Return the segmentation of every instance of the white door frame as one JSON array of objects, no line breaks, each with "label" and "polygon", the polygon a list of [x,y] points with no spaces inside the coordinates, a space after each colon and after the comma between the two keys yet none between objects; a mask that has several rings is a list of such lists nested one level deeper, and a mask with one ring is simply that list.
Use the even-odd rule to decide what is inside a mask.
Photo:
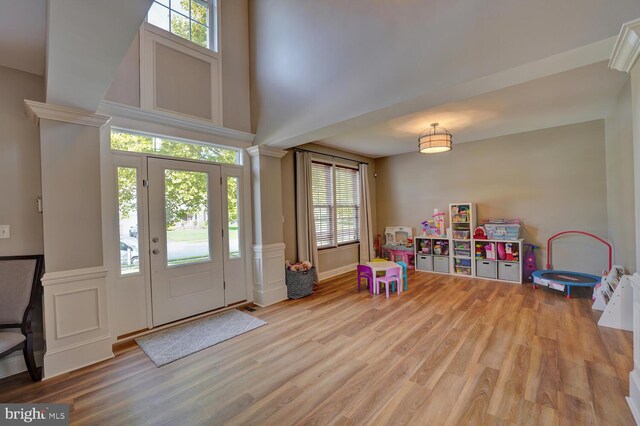
[{"label": "white door frame", "polygon": [[[120,268],[119,259],[119,253],[112,249],[119,241],[118,234],[117,195],[114,156],[138,158],[144,165],[146,175],[146,161],[142,160],[150,155],[141,153],[112,151],[110,147],[110,127],[105,126],[101,137],[102,199],[103,235],[103,253],[105,265],[109,272],[107,276],[108,316],[113,344],[119,340],[116,324],[117,310],[116,278]],[[237,170],[242,175],[242,217],[241,221],[244,231],[241,242],[243,253],[243,260],[245,275],[246,302],[253,302],[253,289],[254,273],[252,260],[253,214],[251,192],[251,173],[249,156],[242,146],[251,144],[230,139],[228,144],[221,140],[216,140],[215,143],[239,150],[242,164],[219,164],[226,170]],[[189,140],[194,140],[194,132],[185,132],[180,129],[168,127],[162,124],[152,124],[148,122],[141,122],[136,125],[137,121],[129,119],[114,117],[112,121],[113,125],[125,131],[136,132],[138,127],[144,132],[166,137]],[[150,275],[145,276],[146,283],[145,304],[147,316],[147,328],[153,328],[151,314],[151,290]],[[141,242],[141,250],[148,252],[148,237],[146,243]],[[200,141],[206,141],[212,139],[211,135],[202,134]],[[143,205],[141,211],[148,208],[143,196]]]}]

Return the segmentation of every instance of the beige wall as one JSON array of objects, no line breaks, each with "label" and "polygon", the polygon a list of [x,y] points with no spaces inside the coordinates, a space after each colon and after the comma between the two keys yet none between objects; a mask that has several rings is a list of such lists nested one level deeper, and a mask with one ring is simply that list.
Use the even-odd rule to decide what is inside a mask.
[{"label": "beige wall", "polygon": [[[0,256],[36,254],[44,253],[42,215],[37,211],[36,198],[41,195],[40,148],[38,127],[25,117],[23,99],[44,101],[44,78],[39,76],[0,66],[0,128],[2,132],[0,139],[0,193],[2,197],[0,204],[0,224],[7,224],[11,226],[11,239],[0,239]],[[34,329],[36,358],[41,365],[43,344],[42,333],[42,314],[39,307],[36,311],[32,325]],[[20,361],[13,360],[22,358],[22,353],[18,351],[0,361],[0,378],[18,372],[10,366],[20,365]]]},{"label": "beige wall", "polygon": [[605,128],[606,165],[607,187],[607,218],[609,238],[614,246],[614,263],[624,265],[629,272],[636,272],[635,219],[633,152],[633,134],[631,108],[631,85],[629,81],[619,95],[610,116],[606,119]]},{"label": "beige wall", "polygon": [[[248,0],[221,0],[220,5],[221,26],[220,47],[222,61],[223,127],[249,132],[251,131],[250,118],[249,44],[248,9]],[[139,36],[136,36],[121,64],[107,93],[105,99],[115,102],[140,107],[140,67]]]},{"label": "beige wall", "polygon": [[[297,260],[296,239],[295,185],[294,162],[294,151],[290,150],[282,159],[281,165],[282,169],[282,189],[284,224],[284,241],[286,245],[285,257],[293,261]],[[328,249],[319,251],[319,263],[318,268],[321,273],[359,262],[359,245],[352,245],[335,249]],[[375,161],[370,158],[315,144],[307,144],[300,147],[301,148],[369,163],[369,176],[372,213],[372,219],[375,229],[376,219],[376,180],[374,176],[376,170]]]},{"label": "beige wall", "polygon": [[42,77],[0,66],[0,128],[2,132],[0,139],[0,193],[2,197],[0,204],[0,224],[11,226],[11,239],[0,239],[0,255],[42,254],[43,250],[42,215],[37,211],[36,198],[41,195],[40,163],[40,148],[38,127],[25,117],[23,99],[29,99],[39,101],[44,101],[44,81]]},{"label": "beige wall", "polygon": [[[521,218],[524,224],[523,238],[538,245],[544,245],[548,237],[559,231],[574,229],[590,232],[607,237],[607,207],[604,120],[590,122],[536,131],[456,145],[450,153],[436,155],[406,154],[377,160],[378,232],[391,225],[410,225],[416,229],[423,220],[432,215],[434,208],[447,209],[450,202],[476,202],[478,218]],[[579,237],[558,241],[554,246],[554,267],[598,274],[606,265],[606,250],[589,240]],[[539,267],[545,266],[543,260],[547,253],[544,249],[537,251]]]}]

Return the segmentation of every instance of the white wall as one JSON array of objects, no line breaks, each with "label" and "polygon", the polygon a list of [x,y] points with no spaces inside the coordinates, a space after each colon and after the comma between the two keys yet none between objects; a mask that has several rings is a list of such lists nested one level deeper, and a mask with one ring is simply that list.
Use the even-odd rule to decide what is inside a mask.
[{"label": "white wall", "polygon": [[[37,211],[36,200],[41,194],[40,151],[39,134],[37,126],[26,118],[22,100],[27,99],[40,101],[44,100],[44,77],[0,66],[0,128],[2,132],[0,139],[0,194],[3,198],[0,202],[0,224],[7,224],[11,226],[11,239],[0,239],[0,256],[36,254],[43,254],[42,215]],[[22,353],[19,351],[0,361],[0,378],[26,369],[22,357]],[[41,351],[43,347],[42,336],[42,316],[39,308],[33,322],[36,350]],[[42,355],[40,351],[37,356],[39,364]]]},{"label": "white wall", "polygon": [[[476,202],[479,218],[521,218],[524,224],[523,237],[542,247],[550,235],[563,230],[583,230],[603,237],[607,237],[607,207],[604,120],[590,122],[455,145],[452,151],[444,154],[430,155],[415,153],[376,159],[378,232],[382,232],[385,226],[408,225],[417,228],[421,222],[432,215],[434,208],[447,210],[450,202]],[[606,250],[582,237],[558,240],[554,245],[553,265],[557,269],[566,269],[598,274],[607,266]],[[543,267],[546,250],[537,251],[539,267]]]},{"label": "white wall", "polygon": [[633,148],[633,126],[631,108],[631,83],[628,82],[618,96],[610,115],[605,121],[606,174],[607,182],[607,218],[609,238],[614,246],[614,263],[624,265],[629,272],[636,272],[635,221],[634,181]]}]

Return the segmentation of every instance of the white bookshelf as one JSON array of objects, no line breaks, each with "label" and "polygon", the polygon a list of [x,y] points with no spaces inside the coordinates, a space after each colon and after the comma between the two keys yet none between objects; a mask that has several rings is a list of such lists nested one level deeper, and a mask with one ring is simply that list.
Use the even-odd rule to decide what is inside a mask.
[{"label": "white bookshelf", "polygon": [[450,274],[473,277],[475,274],[473,235],[476,225],[475,205],[472,203],[453,203],[449,205],[449,227],[451,230],[450,241]]}]

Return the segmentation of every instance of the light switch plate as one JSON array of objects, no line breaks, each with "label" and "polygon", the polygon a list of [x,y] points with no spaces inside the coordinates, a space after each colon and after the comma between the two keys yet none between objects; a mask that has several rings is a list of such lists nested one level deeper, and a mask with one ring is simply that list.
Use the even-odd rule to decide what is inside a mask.
[{"label": "light switch plate", "polygon": [[0,225],[0,239],[9,239],[10,237],[10,225]]}]

